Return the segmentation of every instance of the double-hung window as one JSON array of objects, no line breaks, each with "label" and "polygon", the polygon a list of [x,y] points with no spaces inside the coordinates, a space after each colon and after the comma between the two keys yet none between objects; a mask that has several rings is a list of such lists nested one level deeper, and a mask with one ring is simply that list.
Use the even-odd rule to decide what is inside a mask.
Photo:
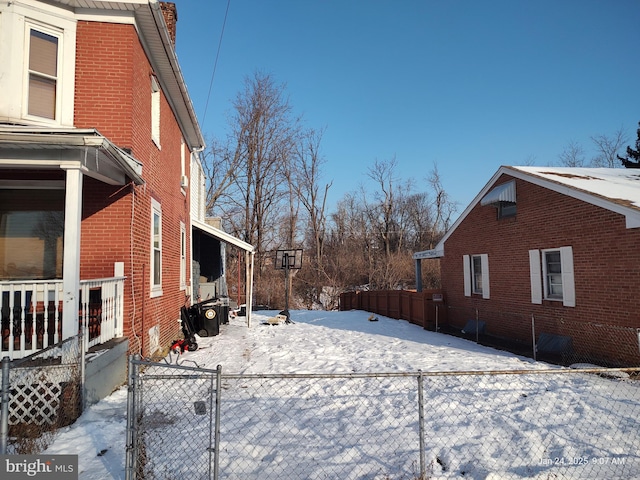
[{"label": "double-hung window", "polygon": [[532,303],[541,304],[543,300],[556,301],[561,301],[564,306],[575,307],[575,290],[572,247],[568,246],[553,249],[537,250],[529,250],[531,294]]},{"label": "double-hung window", "polygon": [[152,200],[151,234],[151,296],[153,297],[162,295],[162,212],[160,203],[153,199]]},{"label": "double-hung window", "polygon": [[52,120],[57,120],[58,114],[59,57],[59,49],[61,41],[61,37],[59,33],[34,26],[30,24],[27,29],[28,35],[28,60],[27,83],[27,115]]},{"label": "double-hung window", "polygon": [[482,254],[478,255],[463,255],[464,290],[465,296],[480,295],[486,299],[490,298],[488,254]]}]

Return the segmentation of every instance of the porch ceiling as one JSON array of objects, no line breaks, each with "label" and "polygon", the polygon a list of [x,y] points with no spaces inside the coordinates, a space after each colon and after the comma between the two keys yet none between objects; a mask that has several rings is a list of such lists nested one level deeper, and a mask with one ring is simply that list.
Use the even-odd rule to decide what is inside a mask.
[{"label": "porch ceiling", "polygon": [[93,129],[55,129],[15,127],[0,127],[0,168],[80,168],[83,174],[112,185],[125,185],[130,179],[139,185],[144,183],[142,176],[142,164],[137,160]]}]

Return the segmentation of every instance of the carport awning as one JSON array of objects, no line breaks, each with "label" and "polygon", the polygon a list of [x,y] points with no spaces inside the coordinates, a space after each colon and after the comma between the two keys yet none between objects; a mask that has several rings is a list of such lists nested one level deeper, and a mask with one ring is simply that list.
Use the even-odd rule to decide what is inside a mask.
[{"label": "carport awning", "polygon": [[221,230],[201,221],[193,219],[191,223],[193,228],[196,228],[209,235],[219,240],[237,247],[245,251],[246,265],[246,279],[245,289],[247,326],[251,327],[252,298],[253,282],[253,274],[254,268],[253,263],[255,251],[253,245],[243,241]]},{"label": "carport awning", "polygon": [[206,223],[196,220],[192,220],[192,226],[224,242],[235,246],[249,253],[254,253],[254,246],[239,239],[220,229],[214,227]]},{"label": "carport awning", "polygon": [[503,202],[516,203],[516,194],[515,181],[509,181],[509,182],[499,185],[494,188],[486,195],[482,198],[481,203],[482,206],[493,205]]}]

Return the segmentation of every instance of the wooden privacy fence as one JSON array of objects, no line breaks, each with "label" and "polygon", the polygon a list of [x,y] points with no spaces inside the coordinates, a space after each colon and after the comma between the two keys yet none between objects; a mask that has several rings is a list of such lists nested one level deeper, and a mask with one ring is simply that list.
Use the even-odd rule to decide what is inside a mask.
[{"label": "wooden privacy fence", "polygon": [[381,291],[363,291],[345,292],[340,295],[340,310],[344,311],[353,309],[362,310],[397,319],[403,319],[429,330],[436,330],[439,325],[447,322],[447,311],[442,300],[442,292],[438,290],[427,290],[420,292],[401,290],[383,290]]}]

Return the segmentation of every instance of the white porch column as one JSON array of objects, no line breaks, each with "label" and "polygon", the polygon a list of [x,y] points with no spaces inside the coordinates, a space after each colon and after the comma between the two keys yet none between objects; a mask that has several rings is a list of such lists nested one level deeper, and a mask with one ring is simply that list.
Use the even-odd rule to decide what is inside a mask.
[{"label": "white porch column", "polygon": [[245,300],[246,308],[246,314],[247,326],[251,328],[252,304],[253,285],[254,263],[254,252],[245,251],[245,255],[246,279],[245,289],[246,301]]},{"label": "white porch column", "polygon": [[82,206],[82,196],[83,176],[79,168],[68,168],[66,172],[64,240],[63,252],[63,303],[62,332],[62,340],[66,339],[78,334],[78,321],[80,278],[80,241]]}]

